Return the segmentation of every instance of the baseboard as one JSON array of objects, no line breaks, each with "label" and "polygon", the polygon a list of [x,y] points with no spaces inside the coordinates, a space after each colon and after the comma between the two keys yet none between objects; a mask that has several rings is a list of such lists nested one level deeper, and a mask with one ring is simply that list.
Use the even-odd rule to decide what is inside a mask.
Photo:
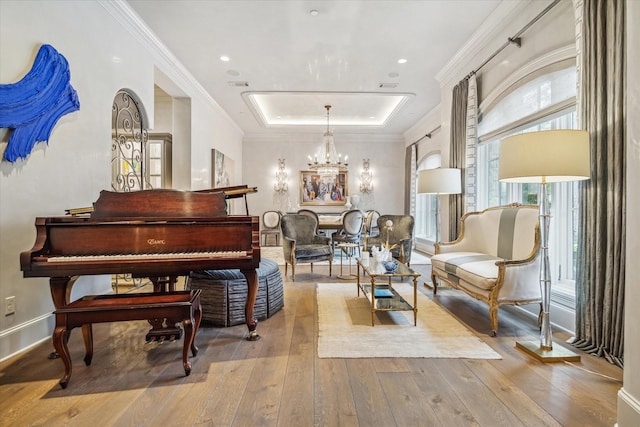
[{"label": "baseboard", "polygon": [[618,402],[617,425],[621,427],[632,426],[640,426],[640,401],[626,391],[624,387],[618,391]]},{"label": "baseboard", "polygon": [[55,320],[52,313],[51,312],[0,332],[0,362],[4,361],[37,345],[46,340],[51,340],[52,333],[54,326]]},{"label": "baseboard", "polygon": [[[553,330],[561,330],[571,335],[575,335],[575,311],[570,310],[565,307],[557,305],[552,302],[551,305],[550,319]],[[501,309],[512,310],[525,314],[526,316],[537,320],[540,308],[539,304],[530,304],[523,306],[513,306],[505,305],[501,306]]]}]

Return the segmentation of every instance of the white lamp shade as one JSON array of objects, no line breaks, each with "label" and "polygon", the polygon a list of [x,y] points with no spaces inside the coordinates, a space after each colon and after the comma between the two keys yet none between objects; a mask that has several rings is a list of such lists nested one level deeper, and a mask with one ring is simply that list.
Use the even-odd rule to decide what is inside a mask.
[{"label": "white lamp shade", "polygon": [[532,183],[571,181],[589,179],[590,173],[589,134],[585,131],[579,130],[551,130],[525,133],[508,137],[502,140],[501,144],[499,164],[499,180],[505,182]]},{"label": "white lamp shade", "polygon": [[435,194],[461,194],[461,170],[454,168],[437,168],[435,169],[428,169],[419,171],[418,186],[418,193]]}]

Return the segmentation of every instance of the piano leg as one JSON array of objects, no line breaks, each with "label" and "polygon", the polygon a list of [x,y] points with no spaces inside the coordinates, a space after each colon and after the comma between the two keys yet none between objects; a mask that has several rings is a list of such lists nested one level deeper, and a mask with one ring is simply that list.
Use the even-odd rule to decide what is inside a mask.
[{"label": "piano leg", "polygon": [[195,343],[195,337],[200,326],[202,317],[202,311],[201,307],[200,298],[198,297],[193,303],[193,314],[195,323],[195,327],[193,335],[193,338],[191,342],[191,347],[192,355],[194,358],[199,350]]},{"label": "piano leg", "polygon": [[254,306],[257,295],[259,283],[257,272],[254,268],[253,270],[241,270],[241,272],[245,277],[247,281],[248,287],[245,309],[245,317],[247,326],[249,330],[249,335],[246,340],[252,341],[256,341],[260,339],[260,337],[256,331],[257,321],[254,317]]},{"label": "piano leg", "polygon": [[67,386],[72,372],[72,365],[67,343],[68,341],[70,331],[67,330],[65,326],[56,326],[53,335],[53,344],[56,351],[64,364],[65,372],[59,383],[64,390]]},{"label": "piano leg", "polygon": [[[65,367],[65,373],[59,383],[63,389],[66,388],[71,375],[72,368],[70,354],[67,345],[71,330],[67,330],[66,323],[66,319],[65,315],[55,314],[56,324],[52,337],[53,344],[55,351],[49,358],[61,358]],[[73,277],[51,277],[49,282],[53,302],[56,309],[60,309],[69,304],[71,290],[78,276]]]},{"label": "piano leg", "polygon": [[84,361],[86,366],[90,366],[92,361],[93,351],[93,343],[92,324],[86,324],[82,325],[82,329],[83,337],[85,348],[85,354]]}]

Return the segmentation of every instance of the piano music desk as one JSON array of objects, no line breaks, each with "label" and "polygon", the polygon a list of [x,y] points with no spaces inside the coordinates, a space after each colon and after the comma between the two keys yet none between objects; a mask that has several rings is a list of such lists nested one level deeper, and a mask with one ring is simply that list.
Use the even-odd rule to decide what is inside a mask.
[{"label": "piano music desk", "polygon": [[71,359],[67,343],[71,330],[76,327],[82,326],[86,354],[84,360],[87,367],[91,364],[93,353],[93,344],[92,323],[98,323],[135,320],[144,320],[158,318],[166,318],[171,320],[172,324],[182,322],[185,330],[182,359],[186,377],[191,373],[191,363],[188,359],[189,348],[195,358],[198,351],[195,341],[195,337],[200,325],[202,314],[200,302],[200,290],[157,293],[102,295],[89,295],[59,308],[54,312],[56,321],[53,337],[53,343],[65,366],[65,373],[59,383],[63,389],[67,387],[72,371]]}]

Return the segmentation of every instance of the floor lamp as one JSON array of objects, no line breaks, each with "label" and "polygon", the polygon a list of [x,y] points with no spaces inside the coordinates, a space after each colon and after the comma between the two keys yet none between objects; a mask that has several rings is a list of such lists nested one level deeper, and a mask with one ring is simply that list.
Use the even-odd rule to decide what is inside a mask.
[{"label": "floor lamp", "polygon": [[457,194],[461,194],[461,170],[453,168],[437,168],[433,169],[419,170],[418,187],[417,193],[422,194],[436,194],[436,237],[435,241],[439,242],[440,222],[440,208],[439,195]]},{"label": "floor lamp", "polygon": [[[439,195],[457,194],[461,194],[461,170],[453,168],[436,168],[434,169],[427,169],[419,171],[418,184],[417,192],[420,194],[436,194],[436,235],[434,245],[440,240],[440,204]],[[428,286],[426,281],[424,285]]]},{"label": "floor lamp", "polygon": [[503,182],[522,183],[539,183],[539,207],[541,250],[541,260],[540,283],[542,294],[542,309],[540,342],[516,342],[516,347],[543,362],[554,362],[568,360],[578,361],[580,356],[563,347],[553,347],[549,314],[551,294],[551,277],[548,252],[549,224],[550,220],[547,187],[548,183],[590,179],[589,133],[585,131],[575,130],[552,130],[525,133],[505,138],[501,143],[499,166],[499,180]]}]

